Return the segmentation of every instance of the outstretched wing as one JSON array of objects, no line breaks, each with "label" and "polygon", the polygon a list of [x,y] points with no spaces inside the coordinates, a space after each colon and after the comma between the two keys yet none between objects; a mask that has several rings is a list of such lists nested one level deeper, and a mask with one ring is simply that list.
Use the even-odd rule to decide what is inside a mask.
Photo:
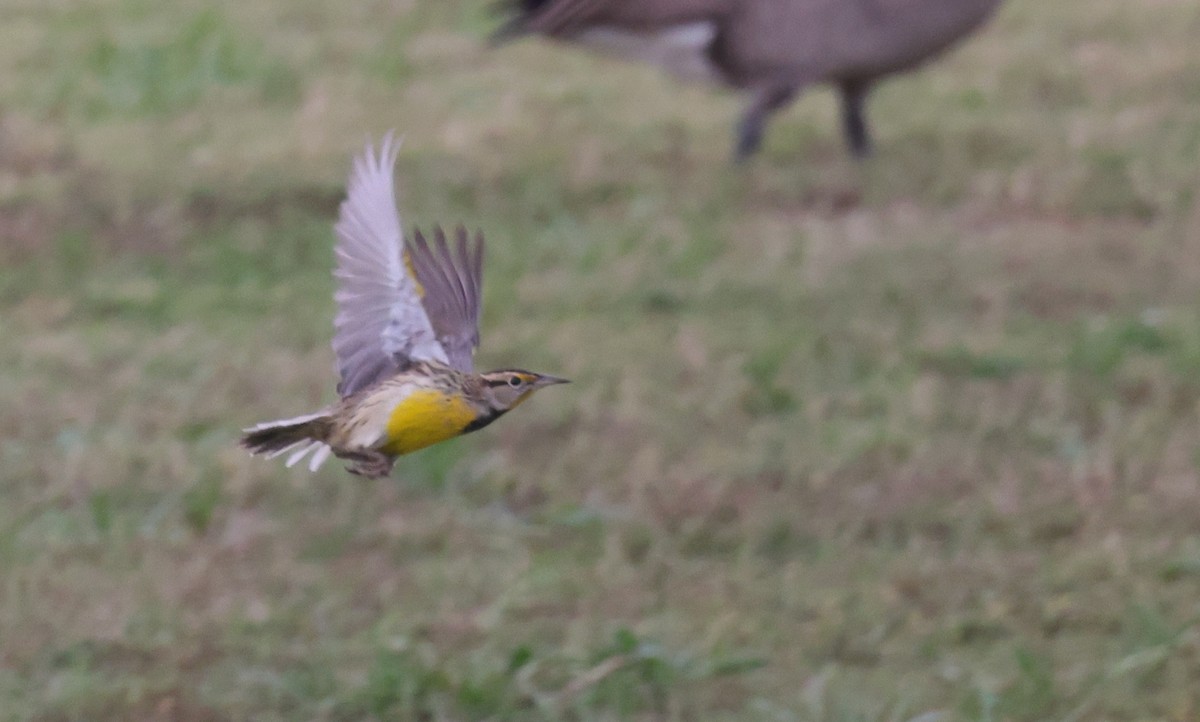
[{"label": "outstretched wing", "polygon": [[377,155],[369,144],[362,155],[356,158],[348,183],[347,197],[340,206],[335,232],[338,240],[335,248],[337,289],[334,297],[338,307],[333,343],[340,380],[337,391],[344,397],[376,382],[411,360],[432,360],[449,363],[446,353],[438,341],[421,301],[419,289],[404,263],[401,224],[394,197],[393,168],[400,143],[389,133],[384,139]]},{"label": "outstretched wing", "polygon": [[483,235],[477,232],[472,243],[466,229],[460,226],[456,231],[453,243],[449,242],[441,228],[435,227],[431,243],[418,230],[406,244],[410,263],[417,280],[424,291],[422,302],[437,339],[447,356],[452,367],[467,372],[473,371],[473,353],[479,342],[479,315],[482,279]]}]

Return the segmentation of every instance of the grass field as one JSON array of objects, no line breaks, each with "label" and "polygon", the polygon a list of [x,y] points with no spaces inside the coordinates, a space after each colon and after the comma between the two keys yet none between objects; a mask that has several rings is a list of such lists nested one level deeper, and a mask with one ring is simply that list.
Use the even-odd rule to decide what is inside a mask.
[{"label": "grass field", "polygon": [[[983,33],[933,67],[883,85],[871,103],[879,153],[858,165],[843,152],[832,93],[814,89],[772,125],[763,155],[741,169],[727,163],[739,99],[722,91],[678,85],[654,71],[535,41],[489,51],[487,3],[461,0],[199,2],[6,0],[0,7],[0,720],[818,720],[822,721],[1191,720],[1200,718],[1200,201],[1200,9],[1193,0],[1010,0]],[[481,366],[517,365],[574,378],[484,431],[400,460],[393,481],[369,483],[330,463],[317,475],[246,456],[235,444],[241,426],[312,410],[332,399],[331,226],[352,154],[391,127],[407,134],[398,169],[406,226],[464,223],[489,235]]]}]

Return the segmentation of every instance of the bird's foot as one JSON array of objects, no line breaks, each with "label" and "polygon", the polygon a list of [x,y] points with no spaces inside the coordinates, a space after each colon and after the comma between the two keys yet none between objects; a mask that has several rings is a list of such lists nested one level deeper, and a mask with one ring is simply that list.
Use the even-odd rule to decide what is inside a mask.
[{"label": "bird's foot", "polygon": [[367,451],[344,455],[343,457],[355,462],[346,469],[353,474],[371,479],[377,479],[386,477],[390,475],[395,461],[393,457],[377,451]]}]

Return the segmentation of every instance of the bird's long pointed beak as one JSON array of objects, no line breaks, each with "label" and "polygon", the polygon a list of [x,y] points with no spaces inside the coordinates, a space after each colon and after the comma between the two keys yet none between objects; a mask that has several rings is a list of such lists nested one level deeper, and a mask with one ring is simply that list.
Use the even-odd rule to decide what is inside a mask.
[{"label": "bird's long pointed beak", "polygon": [[540,388],[546,386],[571,383],[569,379],[545,375],[540,375],[536,383],[536,387]]}]

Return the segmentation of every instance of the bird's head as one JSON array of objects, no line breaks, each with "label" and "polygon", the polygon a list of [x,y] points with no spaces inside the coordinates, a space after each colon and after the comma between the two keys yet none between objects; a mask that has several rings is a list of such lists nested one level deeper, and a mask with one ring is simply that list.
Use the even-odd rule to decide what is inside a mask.
[{"label": "bird's head", "polygon": [[489,403],[494,410],[501,413],[510,410],[518,405],[539,389],[551,385],[570,383],[567,379],[515,369],[507,369],[488,372],[481,375],[485,395]]}]

